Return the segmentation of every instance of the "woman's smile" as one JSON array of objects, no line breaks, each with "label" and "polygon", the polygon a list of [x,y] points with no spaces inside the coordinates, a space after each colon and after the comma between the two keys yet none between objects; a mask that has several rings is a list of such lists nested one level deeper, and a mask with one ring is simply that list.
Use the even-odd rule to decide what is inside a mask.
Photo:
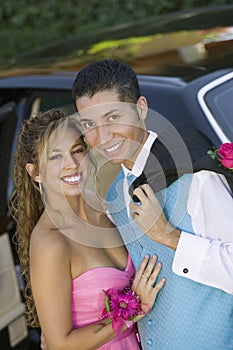
[{"label": "woman's smile", "polygon": [[64,176],[60,179],[64,182],[70,185],[76,185],[80,183],[82,179],[82,174],[78,172],[77,173],[69,175]]}]

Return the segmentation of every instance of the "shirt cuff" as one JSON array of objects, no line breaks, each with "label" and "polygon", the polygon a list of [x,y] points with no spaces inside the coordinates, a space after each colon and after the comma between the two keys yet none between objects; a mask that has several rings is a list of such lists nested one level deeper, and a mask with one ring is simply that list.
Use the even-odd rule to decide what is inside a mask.
[{"label": "shirt cuff", "polygon": [[185,232],[181,232],[180,238],[178,244],[174,258],[172,268],[174,273],[180,276],[188,278],[198,282],[201,269],[202,263],[209,245],[209,240],[195,235],[189,234]]}]

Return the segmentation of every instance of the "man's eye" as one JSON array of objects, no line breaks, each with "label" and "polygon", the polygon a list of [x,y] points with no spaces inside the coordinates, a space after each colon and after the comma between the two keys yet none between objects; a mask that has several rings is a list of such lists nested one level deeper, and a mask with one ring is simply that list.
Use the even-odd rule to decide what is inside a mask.
[{"label": "man's eye", "polygon": [[108,121],[112,122],[110,121],[116,121],[120,118],[119,117],[118,115],[111,115],[110,117],[109,115]]},{"label": "man's eye", "polygon": [[73,150],[73,154],[78,153],[85,153],[86,151],[87,150],[83,147],[79,147],[79,148]]}]

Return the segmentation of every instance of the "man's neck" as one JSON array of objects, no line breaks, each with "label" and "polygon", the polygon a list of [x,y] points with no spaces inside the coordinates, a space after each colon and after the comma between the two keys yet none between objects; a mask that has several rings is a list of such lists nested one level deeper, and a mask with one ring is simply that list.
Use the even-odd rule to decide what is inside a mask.
[{"label": "man's neck", "polygon": [[149,131],[147,132],[147,136],[143,141],[143,143],[141,143],[141,146],[136,153],[136,155],[135,159],[131,159],[128,165],[126,162],[121,165],[125,168],[125,171],[129,171],[133,173],[133,175],[137,177],[141,175],[142,172],[150,153],[151,149],[152,146],[156,139],[158,135],[153,131]]},{"label": "man's neck", "polygon": [[145,132],[139,146],[133,155],[131,159],[128,159],[123,162],[123,164],[127,169],[132,170],[133,167],[137,158],[141,151],[147,139],[148,139],[149,133],[146,129]]}]

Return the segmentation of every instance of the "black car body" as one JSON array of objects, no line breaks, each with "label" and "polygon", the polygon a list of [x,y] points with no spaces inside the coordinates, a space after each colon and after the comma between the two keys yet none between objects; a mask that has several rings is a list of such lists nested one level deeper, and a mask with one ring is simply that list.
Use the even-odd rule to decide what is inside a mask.
[{"label": "black car body", "polygon": [[[157,112],[174,125],[185,123],[197,128],[207,135],[215,145],[233,140],[233,117],[231,108],[233,97],[233,69],[224,69],[207,74],[187,82],[180,78],[138,75],[142,95],[147,96],[149,107],[152,111],[147,119],[147,127],[155,131],[159,131],[160,126],[157,122]],[[55,72],[49,75],[29,75],[10,77],[0,79],[0,94],[1,98],[0,117],[0,129],[1,133],[0,144],[1,155],[0,162],[2,171],[1,192],[1,209],[2,225],[4,225],[6,204],[13,188],[12,177],[12,163],[17,133],[20,125],[23,120],[39,110],[43,111],[55,107],[72,114],[76,112],[71,95],[72,84],[76,74],[69,72]]]}]

